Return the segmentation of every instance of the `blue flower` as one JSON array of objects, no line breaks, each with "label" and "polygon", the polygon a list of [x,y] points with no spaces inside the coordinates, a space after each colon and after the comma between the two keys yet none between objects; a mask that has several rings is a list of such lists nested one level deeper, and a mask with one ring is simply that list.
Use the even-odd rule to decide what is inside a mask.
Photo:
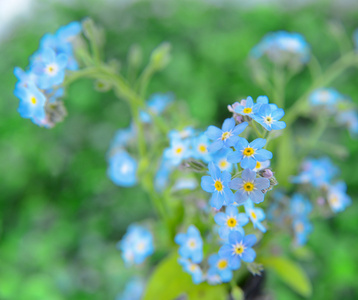
[{"label": "blue flower", "polygon": [[221,258],[218,254],[214,254],[209,257],[208,262],[210,266],[209,272],[213,274],[216,273],[219,275],[221,283],[222,282],[229,282],[232,278],[232,271],[229,267],[229,263],[227,258]]},{"label": "blue flower", "polygon": [[253,116],[253,119],[260,124],[267,130],[269,131],[274,130],[280,130],[285,128],[286,127],[286,123],[282,121],[279,121],[284,115],[285,114],[283,109],[277,108],[279,109],[274,109],[273,107],[268,104],[262,104],[258,112]]},{"label": "blue flower", "polygon": [[170,143],[170,147],[164,150],[164,158],[169,161],[173,166],[177,166],[184,160],[190,157],[192,153],[191,151],[190,144],[190,140],[186,139],[187,140],[175,139],[172,139]]},{"label": "blue flower", "polygon": [[145,288],[145,284],[142,278],[134,277],[127,283],[123,292],[114,299],[117,300],[140,300],[143,294]]},{"label": "blue flower", "polygon": [[238,231],[244,235],[244,231],[242,227],[248,223],[248,219],[246,215],[243,213],[238,213],[238,211],[237,207],[232,206],[228,206],[226,207],[226,211],[225,213],[221,212],[217,213],[214,218],[216,223],[220,226],[219,230],[219,234],[222,239],[227,239],[229,235],[230,232],[234,231]]},{"label": "blue flower", "polygon": [[65,68],[68,62],[68,58],[66,54],[62,53],[57,55],[53,49],[49,48],[44,48],[41,52],[37,61],[35,61],[31,67],[31,69],[38,77],[38,86],[42,89],[48,89],[58,85],[62,83],[64,79],[65,75]]},{"label": "blue flower", "polygon": [[116,184],[120,186],[127,187],[134,186],[137,182],[137,178],[136,174],[137,170],[137,161],[129,155],[126,151],[123,150],[116,153],[111,157],[109,159],[109,166],[107,172],[110,179]]},{"label": "blue flower", "polygon": [[221,129],[214,126],[209,126],[205,133],[213,142],[209,147],[209,152],[214,152],[219,150],[224,147],[231,147],[235,145],[239,138],[239,134],[243,132],[248,125],[248,123],[244,122],[238,125],[236,125],[234,118],[229,118],[224,121]]},{"label": "blue flower", "polygon": [[210,268],[212,269],[209,269],[206,275],[206,279],[208,283],[208,284],[213,285],[217,285],[222,283],[222,282],[221,278],[216,269]]},{"label": "blue flower", "polygon": [[306,217],[299,217],[294,219],[292,224],[294,232],[296,244],[300,246],[304,245],[307,241],[308,234],[309,235],[312,231],[312,226],[311,224]]},{"label": "blue flower", "polygon": [[146,111],[150,111],[153,115],[159,115],[163,113],[163,112],[170,103],[174,101],[174,97],[172,93],[168,93],[164,94],[157,93],[152,95],[151,96],[147,102],[147,109],[145,110],[141,110],[140,113],[140,117],[142,122],[146,123],[150,123],[151,121],[151,115]]},{"label": "blue flower", "polygon": [[336,120],[338,124],[347,126],[348,129],[351,135],[351,136],[356,137],[358,134],[358,115],[357,111],[351,110],[347,110],[343,111],[340,111],[336,116]]},{"label": "blue flower", "polygon": [[168,135],[171,141],[172,140],[176,140],[185,139],[193,136],[194,134],[195,133],[193,128],[191,127],[187,127],[180,131],[175,130],[171,130]]},{"label": "blue flower", "polygon": [[253,116],[253,115],[256,111],[257,106],[255,105],[254,105],[252,97],[248,96],[246,100],[242,100],[240,104],[235,105],[234,112],[241,115],[246,116]]},{"label": "blue flower", "polygon": [[195,263],[199,263],[202,261],[203,257],[203,242],[198,229],[193,225],[191,225],[188,229],[186,235],[185,233],[181,233],[177,234],[175,238],[175,242],[179,245],[180,245],[179,251],[179,255],[183,258],[190,259]]},{"label": "blue flower", "polygon": [[252,223],[255,229],[256,228],[260,230],[260,231],[264,233],[266,232],[266,228],[263,226],[261,222],[265,219],[265,214],[262,208],[255,208],[253,203],[250,198],[244,203],[245,211],[246,215],[248,216]]},{"label": "blue flower", "polygon": [[183,266],[184,270],[192,276],[192,281],[193,279],[194,284],[198,284],[202,282],[204,279],[203,273],[199,265],[190,261],[190,260],[182,258],[179,258],[178,260],[179,264]]},{"label": "blue flower", "polygon": [[208,150],[208,148],[211,143],[208,138],[205,134],[202,134],[192,139],[192,154],[193,158],[202,160],[203,161],[207,163],[211,160],[211,155]]},{"label": "blue flower", "polygon": [[290,206],[291,215],[296,216],[306,216],[311,212],[313,207],[312,206],[311,202],[302,195],[297,193],[293,195],[291,199]]},{"label": "blue flower", "polygon": [[46,98],[44,94],[40,92],[40,90],[32,83],[28,83],[26,87],[19,87],[15,88],[14,92],[15,96],[19,98],[20,100],[18,111],[23,118],[31,118],[34,122],[37,120],[42,120],[46,118],[46,114],[45,109]]},{"label": "blue flower", "polygon": [[227,159],[230,154],[234,153],[232,149],[230,148],[222,148],[214,153],[213,155],[212,153],[212,159],[216,166],[218,166],[221,171],[226,171],[231,172],[233,167],[233,164],[228,161],[228,159]]},{"label": "blue flower", "polygon": [[338,101],[342,99],[343,97],[337,90],[330,88],[321,88],[313,91],[309,96],[309,101],[312,106],[318,106],[325,107],[328,111],[333,112],[336,110],[335,105]]},{"label": "blue flower", "polygon": [[250,143],[244,138],[240,137],[234,147],[236,151],[232,154],[228,156],[228,161],[232,163],[236,163],[240,162],[241,167],[245,169],[252,169],[256,168],[257,162],[262,162],[272,158],[272,153],[265,149],[261,148],[266,144],[266,140],[261,138],[256,139]]},{"label": "blue flower", "polygon": [[252,247],[257,241],[256,236],[251,234],[246,236],[237,231],[234,231],[229,234],[229,238],[228,243],[225,244],[220,248],[219,253],[220,258],[227,259],[230,269],[235,270],[240,268],[242,259],[245,262],[251,263],[255,260],[256,254]]},{"label": "blue flower", "polygon": [[15,67],[14,70],[14,74],[18,80],[18,81],[16,84],[16,89],[21,88],[28,88],[29,85],[36,85],[37,81],[37,75],[29,70],[25,71],[18,67]]},{"label": "blue flower", "polygon": [[255,203],[261,203],[264,199],[264,194],[263,190],[267,189],[270,185],[269,179],[261,177],[256,178],[256,172],[249,169],[245,169],[242,173],[242,178],[236,178],[232,179],[228,186],[232,189],[237,190],[235,194],[235,201],[237,204],[241,204],[245,202],[249,198]]},{"label": "blue flower", "polygon": [[155,176],[154,183],[155,189],[159,192],[163,191],[168,185],[169,183],[169,177],[174,167],[173,166],[168,160],[164,159],[162,159],[160,166]]},{"label": "blue flower", "polygon": [[329,188],[327,198],[328,202],[331,208],[335,213],[343,211],[348,206],[352,203],[351,199],[347,194],[346,192],[347,188],[346,184],[344,182],[340,181],[333,185],[329,186]]},{"label": "blue flower", "polygon": [[231,176],[229,172],[225,171],[221,173],[219,168],[215,166],[212,161],[209,165],[209,176],[203,176],[201,180],[201,186],[204,191],[208,192],[213,194],[210,201],[210,205],[216,209],[220,209],[224,205],[229,205],[233,203],[234,194],[233,193],[228,186],[231,179]]},{"label": "blue flower", "polygon": [[127,231],[120,242],[117,243],[117,248],[122,251],[122,257],[125,263],[129,266],[133,264],[140,264],[144,262],[144,260],[154,252],[153,238],[151,233],[145,228],[136,224],[133,224],[129,226]]},{"label": "blue flower", "polygon": [[117,130],[114,135],[114,136],[111,141],[108,153],[109,156],[111,156],[119,151],[123,150],[123,148],[127,147],[130,141],[136,138],[137,133],[134,124],[132,123],[129,127]]}]

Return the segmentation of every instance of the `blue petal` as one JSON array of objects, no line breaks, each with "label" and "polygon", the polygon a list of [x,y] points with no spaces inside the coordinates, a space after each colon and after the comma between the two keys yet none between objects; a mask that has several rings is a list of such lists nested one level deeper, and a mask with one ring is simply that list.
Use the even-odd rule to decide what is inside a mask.
[{"label": "blue petal", "polygon": [[222,139],[218,140],[214,142],[210,145],[208,147],[208,151],[211,152],[215,152],[221,149],[222,147],[223,149],[224,144],[222,140],[220,140]]},{"label": "blue petal", "polygon": [[245,194],[242,190],[238,190],[235,194],[235,202],[239,205],[245,203],[245,201],[249,198],[246,192]]},{"label": "blue petal", "polygon": [[256,172],[253,171],[249,169],[244,169],[246,170],[243,170],[242,174],[242,178],[243,180],[253,182],[256,177]]},{"label": "blue petal", "polygon": [[280,130],[286,128],[286,123],[282,121],[276,121],[278,122],[274,122],[271,127],[272,127],[273,130]]},{"label": "blue petal", "polygon": [[264,161],[272,158],[272,153],[269,151],[265,149],[260,149],[255,152],[255,156],[256,160],[262,162],[260,161]]},{"label": "blue petal", "polygon": [[280,120],[285,114],[284,110],[281,108],[279,108],[272,112],[272,115],[271,115],[273,119],[278,120]]},{"label": "blue petal", "polygon": [[235,127],[232,132],[234,135],[238,135],[242,133],[248,125],[248,123],[246,122],[244,122],[236,126]]},{"label": "blue petal", "polygon": [[215,222],[219,225],[222,226],[226,225],[226,214],[222,212],[218,212],[220,213],[217,213],[214,217]]},{"label": "blue petal", "polygon": [[256,257],[256,253],[255,252],[252,248],[247,248],[249,249],[245,249],[245,250],[242,254],[241,259],[246,262],[250,263],[254,261]]},{"label": "blue petal", "polygon": [[196,263],[200,263],[202,261],[203,257],[203,253],[201,249],[200,250],[196,250],[194,253],[193,252],[191,257],[193,262]]},{"label": "blue petal", "polygon": [[250,196],[251,200],[255,203],[259,203],[263,202],[264,198],[264,194],[260,191],[262,190],[257,190],[252,192],[251,191]]},{"label": "blue petal", "polygon": [[237,207],[233,206],[228,206],[226,209],[226,215],[230,216],[234,216],[238,215],[238,211]]},{"label": "blue petal", "polygon": [[184,243],[185,243],[186,239],[187,239],[186,234],[182,233],[180,233],[176,235],[175,238],[175,243],[179,244],[180,245]]},{"label": "blue petal", "polygon": [[228,259],[232,254],[232,246],[228,244],[225,244],[220,248],[218,253],[221,258],[224,258]]},{"label": "blue petal", "polygon": [[242,226],[246,225],[249,221],[249,219],[245,213],[239,213],[237,217],[238,222],[240,226]]},{"label": "blue petal", "polygon": [[235,121],[234,118],[227,118],[224,122],[222,126],[222,131],[226,132],[231,130],[233,129],[235,125]]},{"label": "blue petal", "polygon": [[252,157],[244,157],[240,164],[243,169],[253,169],[255,168],[257,163],[256,160]]},{"label": "blue petal", "polygon": [[218,210],[222,207],[224,200],[222,196],[222,195],[219,194],[219,192],[214,192],[212,196],[210,201],[210,205],[216,209],[218,209]]},{"label": "blue petal", "polygon": [[252,107],[253,105],[253,101],[252,97],[248,96],[246,100],[246,105],[244,106],[248,107]]},{"label": "blue petal", "polygon": [[219,235],[222,239],[227,240],[230,232],[230,229],[226,226],[222,226],[224,227],[220,227],[218,231]]},{"label": "blue petal", "polygon": [[244,237],[244,241],[243,244],[247,247],[249,248],[253,246],[257,241],[257,239],[255,235],[254,234],[250,234]]},{"label": "blue petal", "polygon": [[214,126],[209,126],[206,132],[205,131],[205,135],[209,138],[213,140],[216,140],[221,137],[222,133],[222,131],[218,128]]},{"label": "blue petal", "polygon": [[212,177],[208,176],[203,176],[201,179],[201,186],[204,191],[211,193],[213,193],[215,190],[214,182]]},{"label": "blue petal", "polygon": [[243,156],[242,152],[240,151],[236,151],[233,153],[228,155],[227,157],[227,161],[230,163],[238,163],[242,160]]},{"label": "blue petal", "polygon": [[229,267],[234,270],[238,269],[239,267],[240,269],[241,263],[240,259],[238,255],[234,255],[229,258]]},{"label": "blue petal", "polygon": [[251,147],[255,149],[259,149],[263,147],[264,147],[264,146],[266,143],[266,139],[258,138],[256,139],[249,144],[250,146]]},{"label": "blue petal", "polygon": [[220,273],[221,280],[224,282],[230,282],[232,278],[232,272],[231,270],[227,268],[227,269],[222,270]]},{"label": "blue petal", "polygon": [[224,145],[229,148],[231,147],[235,147],[233,146],[238,142],[239,138],[239,136],[231,136],[230,138],[225,141],[224,140]]},{"label": "blue petal", "polygon": [[223,191],[226,204],[227,205],[231,205],[234,201],[234,193],[228,188],[224,188],[224,190]]},{"label": "blue petal", "polygon": [[262,190],[268,188],[270,186],[270,182],[269,179],[260,177],[261,178],[256,178],[254,182],[255,188],[258,188],[256,189]]},{"label": "blue petal", "polygon": [[219,258],[218,254],[214,254],[212,255],[208,258],[208,262],[210,266],[212,266],[216,264],[218,262]]},{"label": "blue petal", "polygon": [[228,186],[229,186],[229,188],[236,190],[240,189],[241,188],[243,184],[243,180],[240,178],[235,178],[231,180]]},{"label": "blue petal", "polygon": [[[249,143],[245,138],[239,137],[239,139],[234,147],[235,147],[236,150],[243,150],[248,147]],[[240,151],[235,151],[238,152]]]},{"label": "blue petal", "polygon": [[232,231],[229,235],[229,242],[232,246],[232,244],[240,243],[243,239],[244,237],[240,232],[236,231]]}]

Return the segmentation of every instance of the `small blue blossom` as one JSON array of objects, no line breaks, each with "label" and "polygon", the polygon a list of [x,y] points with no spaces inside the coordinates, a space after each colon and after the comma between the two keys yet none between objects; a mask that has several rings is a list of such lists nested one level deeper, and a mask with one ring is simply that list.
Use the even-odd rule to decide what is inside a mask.
[{"label": "small blue blossom", "polygon": [[294,219],[292,224],[295,237],[295,241],[297,245],[301,246],[305,244],[307,240],[308,235],[312,232],[312,226],[311,224],[306,217],[299,217]]},{"label": "small blue blossom", "polygon": [[48,89],[58,85],[62,83],[64,79],[65,75],[65,70],[68,60],[67,54],[61,53],[57,55],[53,49],[49,48],[43,48],[40,53],[38,60],[33,63],[31,69],[38,77],[38,86],[42,89]]},{"label": "small blue blossom", "polygon": [[340,111],[336,116],[336,120],[338,124],[346,126],[350,133],[352,137],[354,137],[358,136],[358,115],[357,111],[351,110],[346,110],[344,111]]},{"label": "small blue blossom", "polygon": [[128,145],[130,141],[135,139],[137,134],[136,129],[136,128],[133,123],[129,126],[129,127],[117,130],[114,135],[114,136],[111,141],[108,153],[109,157],[110,156],[128,146]]},{"label": "small blue blossom", "polygon": [[256,110],[258,111],[263,104],[269,104],[272,110],[274,110],[278,109],[277,105],[273,103],[269,103],[269,100],[267,96],[258,96],[256,100]]},{"label": "small blue blossom", "polygon": [[236,105],[235,104],[234,112],[241,115],[251,117],[256,111],[257,106],[255,105],[254,105],[252,97],[248,96],[246,100],[242,100],[240,104]]},{"label": "small blue blossom", "polygon": [[224,121],[221,130],[217,127],[213,126],[209,126],[205,133],[209,139],[213,140],[213,143],[209,147],[209,152],[214,152],[219,150],[225,147],[231,147],[235,145],[239,138],[239,134],[243,132],[248,125],[248,123],[244,122],[238,125],[236,125],[234,118],[229,118]]},{"label": "small blue blossom", "polygon": [[170,147],[164,150],[164,158],[169,161],[173,166],[177,166],[184,160],[190,157],[192,153],[190,146],[190,140],[186,139],[187,140],[178,139],[174,138],[176,139],[171,139],[170,146]]},{"label": "small blue blossom", "polygon": [[233,167],[233,164],[228,161],[228,159],[227,159],[230,154],[234,153],[232,149],[230,148],[223,148],[219,150],[212,154],[212,159],[216,166],[218,166],[221,171],[226,171],[231,172]]},{"label": "small blue blossom", "polygon": [[279,121],[284,115],[285,114],[283,109],[277,108],[279,109],[274,109],[273,107],[268,104],[263,104],[258,111],[253,117],[254,120],[260,124],[267,130],[269,131],[274,130],[280,130],[285,128],[286,127],[286,123],[282,121]]},{"label": "small blue blossom", "polygon": [[257,240],[256,236],[251,234],[246,236],[237,231],[234,231],[229,234],[229,238],[228,243],[225,244],[220,248],[219,253],[220,258],[227,259],[230,269],[235,270],[240,268],[241,264],[241,260],[250,263],[254,261],[256,257],[256,254],[252,247],[256,242]]},{"label": "small blue blossom", "polygon": [[261,162],[257,161],[256,164],[256,165],[254,169],[252,169],[256,172],[257,172],[261,170],[268,168],[270,165],[270,160],[266,160]]},{"label": "small blue blossom", "polygon": [[211,155],[208,150],[208,148],[211,143],[208,137],[204,134],[202,134],[197,137],[193,138],[192,139],[192,156],[193,158],[201,160],[207,163],[212,160],[211,159]]},{"label": "small blue blossom", "polygon": [[292,196],[290,204],[290,209],[291,215],[296,216],[306,216],[311,212],[313,208],[311,202],[302,195],[297,193]]},{"label": "small blue blossom", "polygon": [[173,166],[168,160],[164,159],[162,159],[160,166],[155,176],[154,183],[155,189],[159,192],[163,191],[168,185],[169,183],[169,178],[170,174],[173,170],[174,167]]},{"label": "small blue blossom", "polygon": [[122,251],[122,257],[125,263],[129,266],[135,264],[139,264],[143,263],[145,259],[149,256],[153,254],[154,250],[153,239],[151,232],[145,228],[136,224],[133,224],[129,226],[127,231],[120,242],[117,243],[117,248]]},{"label": "small blue blossom", "polygon": [[175,242],[179,245],[180,245],[179,251],[179,255],[183,258],[187,259],[191,259],[194,263],[199,263],[202,261],[203,257],[203,242],[198,229],[193,225],[191,225],[188,229],[186,235],[185,233],[181,233],[177,234],[175,238]]},{"label": "small blue blossom", "polygon": [[240,137],[234,147],[236,151],[232,154],[228,156],[228,161],[232,163],[236,163],[240,162],[241,167],[245,169],[252,169],[256,168],[257,162],[262,162],[272,158],[272,153],[265,149],[261,149],[266,145],[266,140],[261,138],[256,139],[250,143],[244,138]]},{"label": "small blue blossom", "polygon": [[198,184],[197,180],[195,178],[191,178],[183,177],[184,178],[179,178],[174,184],[172,188],[172,191],[188,190],[193,190],[197,188]]},{"label": "small blue blossom", "polygon": [[119,151],[109,158],[109,166],[107,172],[110,179],[116,184],[120,186],[127,187],[134,186],[137,182],[137,178],[136,174],[137,170],[137,161],[129,155],[126,151],[122,150],[123,151]]},{"label": "small blue blossom", "polygon": [[229,233],[233,231],[238,231],[244,235],[244,231],[242,227],[248,223],[248,217],[243,213],[238,213],[238,211],[237,207],[233,206],[227,206],[226,209],[225,213],[221,212],[217,213],[214,218],[216,223],[220,226],[219,230],[219,234],[221,238],[225,240],[228,239]]},{"label": "small blue blossom", "polygon": [[190,261],[190,260],[182,258],[179,258],[178,261],[180,265],[182,265],[183,268],[185,272],[189,273],[192,277],[193,282],[194,284],[198,284],[202,282],[204,280],[204,276],[202,271],[199,265]]},{"label": "small blue blossom", "polygon": [[127,283],[123,292],[114,299],[117,300],[140,300],[142,297],[145,287],[145,285],[144,280],[138,277],[134,277]]},{"label": "small blue blossom", "polygon": [[209,165],[209,176],[203,176],[201,180],[201,186],[203,190],[207,192],[212,193],[212,196],[210,201],[210,205],[216,209],[220,209],[224,205],[229,205],[233,203],[234,195],[228,186],[231,179],[231,176],[229,172],[225,171],[221,173],[219,168],[215,166],[212,161]]},{"label": "small blue blossom", "polygon": [[140,117],[142,122],[146,123],[150,123],[151,121],[151,115],[147,112],[149,111],[154,115],[161,115],[170,103],[174,101],[174,97],[172,93],[168,93],[164,94],[157,93],[152,95],[151,96],[147,102],[146,109],[147,110],[141,110],[140,113]]},{"label": "small blue blossom", "polygon": [[330,88],[321,88],[313,91],[309,96],[309,101],[312,107],[313,106],[318,106],[326,108],[329,112],[333,112],[332,113],[336,111],[336,107],[335,106],[343,97],[337,90]]},{"label": "small blue blossom", "polygon": [[229,263],[227,258],[221,258],[218,254],[214,254],[209,257],[208,262],[210,267],[208,273],[213,274],[217,273],[219,275],[221,283],[222,282],[229,282],[232,278],[232,271],[229,267]]},{"label": "small blue blossom", "polygon": [[209,285],[217,285],[222,283],[222,282],[221,278],[216,269],[210,268],[207,273],[206,275],[206,279]]},{"label": "small blue blossom", "polygon": [[254,227],[255,228],[259,229],[261,232],[265,233],[266,231],[266,229],[261,222],[265,219],[265,214],[262,208],[256,208],[250,198],[244,204],[245,212],[251,221]]},{"label": "small blue blossom", "polygon": [[264,194],[263,190],[267,189],[270,185],[269,179],[261,177],[256,178],[256,172],[249,169],[245,169],[242,173],[242,178],[236,178],[232,179],[228,186],[232,189],[237,190],[235,194],[235,201],[237,204],[241,204],[245,202],[249,198],[255,203],[261,203],[264,199]]},{"label": "small blue blossom", "polygon": [[337,213],[346,210],[344,209],[352,203],[351,199],[347,194],[346,192],[347,188],[346,184],[344,182],[340,181],[333,185],[329,186],[329,188],[327,198],[329,204],[333,212]]},{"label": "small blue blossom", "polygon": [[186,139],[190,137],[194,136],[195,131],[194,130],[192,127],[187,127],[182,130],[178,131],[179,130],[171,130],[168,135],[170,140],[175,140]]}]

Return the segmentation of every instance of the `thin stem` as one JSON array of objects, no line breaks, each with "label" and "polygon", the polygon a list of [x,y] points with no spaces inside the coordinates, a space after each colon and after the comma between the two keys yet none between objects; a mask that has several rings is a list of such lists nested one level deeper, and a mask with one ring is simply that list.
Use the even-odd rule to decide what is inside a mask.
[{"label": "thin stem", "polygon": [[255,121],[251,121],[249,124],[249,125],[256,133],[260,138],[263,138],[263,136],[259,130],[258,129],[256,125]]}]

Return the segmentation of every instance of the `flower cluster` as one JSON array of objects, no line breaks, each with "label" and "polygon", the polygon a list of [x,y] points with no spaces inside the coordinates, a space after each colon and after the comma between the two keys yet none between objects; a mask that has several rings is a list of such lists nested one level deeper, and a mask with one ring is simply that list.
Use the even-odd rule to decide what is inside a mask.
[{"label": "flower cluster", "polygon": [[301,34],[297,33],[291,33],[283,31],[279,31],[270,33],[264,36],[260,42],[251,50],[251,56],[256,59],[266,56],[269,60],[275,63],[284,65],[291,64],[305,64],[309,61],[311,53],[310,47]]},{"label": "flower cluster", "polygon": [[143,227],[136,224],[133,224],[129,226],[127,231],[120,242],[117,243],[117,247],[122,253],[122,257],[125,263],[129,266],[135,264],[139,264],[143,263],[146,258],[151,255],[154,251],[153,237],[150,231]]},{"label": "flower cluster", "polygon": [[61,98],[64,93],[64,89],[62,85],[67,72],[77,70],[78,66],[73,53],[73,41],[80,33],[83,27],[77,22],[73,22],[60,28],[54,35],[50,34],[44,35],[40,41],[40,47],[30,58],[30,63],[25,71],[18,67],[14,68],[14,73],[18,80],[15,87],[14,93],[20,100],[18,111],[23,118],[28,118],[37,125],[49,128],[53,127],[57,122],[61,121],[66,114],[66,111],[62,103]]}]

